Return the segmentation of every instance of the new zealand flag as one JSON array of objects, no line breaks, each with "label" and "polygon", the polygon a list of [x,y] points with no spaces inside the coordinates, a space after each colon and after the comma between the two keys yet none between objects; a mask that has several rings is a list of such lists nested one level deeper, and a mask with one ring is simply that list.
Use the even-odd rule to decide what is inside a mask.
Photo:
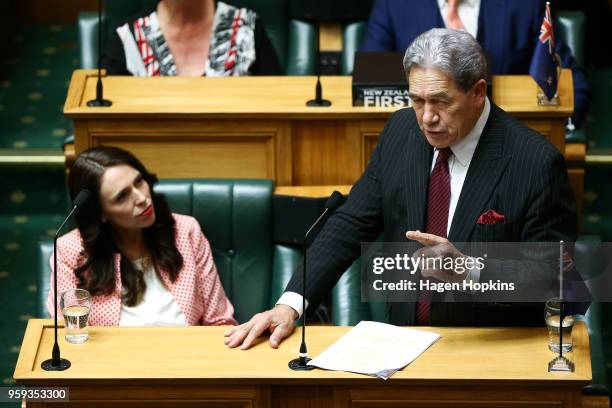
[{"label": "new zealand flag", "polygon": [[550,5],[547,1],[544,19],[540,31],[536,47],[530,64],[529,73],[541,88],[548,99],[552,99],[555,95],[557,91],[557,59],[555,55],[554,44],[553,24],[550,11]]}]

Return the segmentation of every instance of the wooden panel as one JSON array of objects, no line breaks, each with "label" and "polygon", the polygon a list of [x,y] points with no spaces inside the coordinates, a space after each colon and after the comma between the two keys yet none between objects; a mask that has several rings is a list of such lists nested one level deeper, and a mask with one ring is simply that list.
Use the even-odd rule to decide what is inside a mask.
[{"label": "wooden panel", "polygon": [[225,120],[209,121],[150,121],[145,125],[139,120],[127,121],[93,121],[86,124],[78,121],[79,143],[75,147],[78,153],[88,146],[111,145],[129,150],[139,157],[148,168],[162,178],[199,177],[254,178],[271,178],[279,185],[291,184],[291,174],[291,146],[290,123],[282,121],[252,121],[248,123],[237,123]]},{"label": "wooden panel", "polygon": [[582,223],[583,209],[584,185],[585,172],[584,168],[568,168],[568,174],[571,186],[573,191],[576,198],[576,209],[578,217],[578,227],[580,227]]},{"label": "wooden panel", "polygon": [[[224,178],[267,178],[274,179],[275,174],[274,169],[275,164],[274,145],[272,136],[266,136],[245,138],[237,137],[233,138],[227,137],[221,138],[217,135],[213,135],[187,139],[181,138],[170,144],[153,137],[143,137],[138,140],[131,139],[127,141],[105,137],[98,138],[94,136],[94,145],[111,145],[123,148],[132,152],[153,172],[164,178],[196,178],[201,177]],[[163,161],[158,158],[164,157]]]},{"label": "wooden panel", "polygon": [[331,120],[327,121],[308,122],[300,121],[295,122],[292,129],[292,147],[293,185],[353,184],[355,176],[348,171],[348,160],[353,157],[348,148],[349,141],[346,136],[345,121]]},{"label": "wooden panel", "polygon": [[377,387],[336,387],[334,394],[334,407],[372,408],[417,408],[421,407],[434,408],[460,407],[503,408],[517,407],[528,408],[544,408],[579,407],[576,403],[576,397],[580,397],[579,390],[570,390],[559,388],[542,389],[527,387],[455,387],[407,386],[401,387],[381,385]]},{"label": "wooden panel", "polygon": [[285,386],[283,387],[274,387],[271,396],[272,403],[271,408],[332,408],[333,402],[333,387],[329,386]]},{"label": "wooden panel", "polygon": [[274,192],[275,195],[279,195],[314,198],[325,198],[330,196],[333,191],[337,191],[344,195],[348,195],[352,187],[351,185],[329,185],[327,186],[285,186],[275,187]]}]

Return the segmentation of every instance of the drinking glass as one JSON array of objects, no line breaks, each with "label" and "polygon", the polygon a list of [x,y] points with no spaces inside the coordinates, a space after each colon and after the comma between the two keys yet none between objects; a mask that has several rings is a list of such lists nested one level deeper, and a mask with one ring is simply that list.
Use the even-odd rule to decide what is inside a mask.
[{"label": "drinking glass", "polygon": [[88,327],[88,320],[91,308],[91,296],[88,291],[81,289],[70,289],[62,293],[61,298],[61,307],[65,322],[65,338],[67,342],[75,344],[83,343],[87,341],[89,336]]},{"label": "drinking glass", "polygon": [[575,319],[574,315],[564,315],[563,321],[562,325],[559,324],[560,320],[561,302],[558,298],[548,299],[545,305],[545,320],[548,331],[548,346],[550,350],[556,353],[559,353],[559,328],[562,326],[562,349],[564,353],[572,350],[572,331]]}]

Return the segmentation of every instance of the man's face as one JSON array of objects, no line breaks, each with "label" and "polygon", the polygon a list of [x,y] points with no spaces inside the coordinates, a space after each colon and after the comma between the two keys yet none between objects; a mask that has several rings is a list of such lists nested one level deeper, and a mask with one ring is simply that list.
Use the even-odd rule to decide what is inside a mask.
[{"label": "man's face", "polygon": [[431,146],[438,148],[444,148],[454,144],[467,135],[474,126],[483,109],[486,92],[486,83],[484,79],[479,80],[472,89],[466,92],[457,87],[452,77],[436,68],[423,68],[414,65],[409,72],[409,92],[420,128]]}]

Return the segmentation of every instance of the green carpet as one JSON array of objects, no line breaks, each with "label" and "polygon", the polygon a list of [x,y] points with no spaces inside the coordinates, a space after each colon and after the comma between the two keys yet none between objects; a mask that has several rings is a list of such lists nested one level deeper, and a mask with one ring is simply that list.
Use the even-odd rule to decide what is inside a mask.
[{"label": "green carpet", "polygon": [[3,125],[0,129],[0,149],[14,148],[19,149],[37,148],[42,149],[54,148],[61,149],[64,138],[72,132],[70,122],[62,114],[66,92],[71,74],[77,63],[76,34],[76,27],[56,25],[51,26],[37,25],[21,25],[18,32],[1,39],[0,49],[6,54],[0,62],[3,75],[0,84],[0,117]]},{"label": "green carpet", "polygon": [[[53,235],[67,206],[67,198],[63,165],[36,167],[21,165],[1,165],[0,176],[3,187],[0,191],[0,306],[4,312],[0,316],[0,377],[3,386],[14,384],[12,376],[26,324],[28,319],[37,315],[37,281],[38,241]],[[0,49],[4,55],[0,62],[0,149],[26,155],[30,154],[31,149],[45,149],[61,156],[64,138],[71,133],[71,123],[62,114],[66,91],[71,74],[77,64],[76,26],[46,25],[19,25],[16,31],[0,37]]]}]

